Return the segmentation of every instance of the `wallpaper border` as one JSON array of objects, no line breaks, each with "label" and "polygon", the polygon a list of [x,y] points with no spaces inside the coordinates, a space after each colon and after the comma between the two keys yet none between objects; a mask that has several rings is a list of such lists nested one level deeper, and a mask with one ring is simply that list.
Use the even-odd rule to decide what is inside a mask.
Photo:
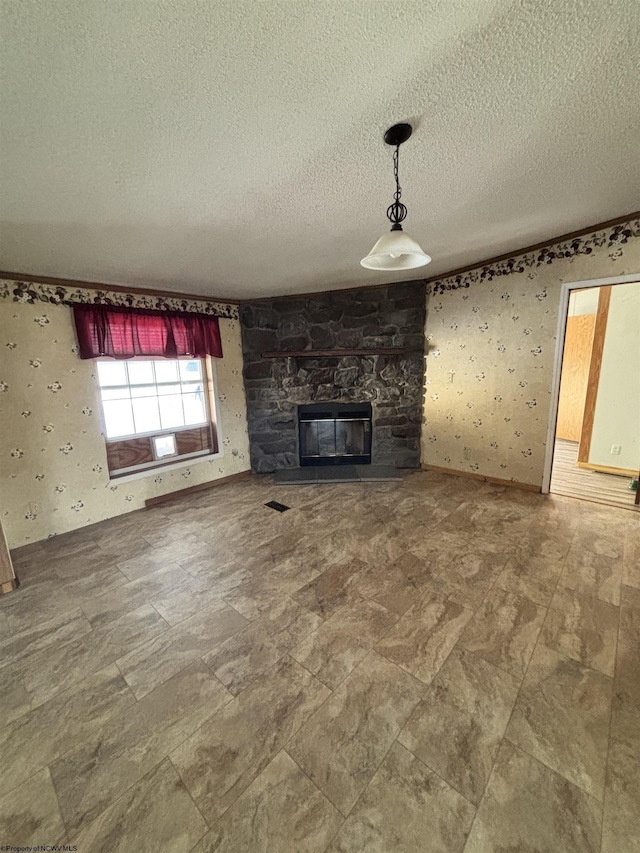
[{"label": "wallpaper border", "polygon": [[472,285],[515,273],[520,273],[551,264],[557,260],[570,259],[579,255],[588,255],[593,253],[594,249],[605,247],[614,249],[627,243],[631,238],[640,237],[640,218],[632,218],[625,222],[564,241],[557,242],[540,249],[518,254],[493,263],[482,265],[466,272],[451,276],[445,276],[438,280],[427,285],[427,293],[435,295],[455,290],[468,288]]},{"label": "wallpaper border", "polygon": [[27,304],[36,304],[40,302],[53,305],[94,304],[121,306],[158,310],[181,311],[208,315],[233,320],[239,320],[239,308],[235,304],[196,300],[191,298],[165,297],[158,295],[151,296],[138,293],[129,293],[125,291],[96,290],[79,287],[73,288],[58,285],[7,279],[0,279],[0,299]]}]

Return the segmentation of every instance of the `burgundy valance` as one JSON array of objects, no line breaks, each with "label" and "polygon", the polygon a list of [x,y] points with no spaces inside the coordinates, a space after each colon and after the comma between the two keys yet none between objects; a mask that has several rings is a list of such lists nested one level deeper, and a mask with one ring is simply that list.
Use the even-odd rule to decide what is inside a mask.
[{"label": "burgundy valance", "polygon": [[84,359],[108,356],[117,359],[126,359],[138,356],[176,358],[181,356],[204,357],[208,355],[221,358],[222,352],[218,317],[191,313],[128,308],[93,304],[75,304],[73,308],[80,355]]}]

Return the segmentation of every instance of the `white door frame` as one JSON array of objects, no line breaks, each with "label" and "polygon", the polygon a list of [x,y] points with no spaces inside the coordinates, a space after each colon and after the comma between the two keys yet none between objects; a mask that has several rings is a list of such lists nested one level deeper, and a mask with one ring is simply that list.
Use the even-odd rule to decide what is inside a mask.
[{"label": "white door frame", "polygon": [[570,294],[574,290],[636,282],[640,281],[640,275],[637,273],[626,275],[589,280],[563,283],[561,287],[558,319],[556,337],[556,348],[554,360],[550,412],[547,434],[545,458],[543,473],[542,494],[549,494],[555,442],[555,438],[564,343]]}]

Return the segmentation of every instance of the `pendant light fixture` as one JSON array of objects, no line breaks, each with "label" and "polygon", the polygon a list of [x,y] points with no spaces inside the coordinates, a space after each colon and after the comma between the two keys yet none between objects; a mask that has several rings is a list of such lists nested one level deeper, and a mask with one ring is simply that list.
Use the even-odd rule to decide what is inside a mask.
[{"label": "pendant light fixture", "polygon": [[395,148],[393,158],[396,189],[393,203],[387,208],[387,216],[391,223],[390,233],[382,236],[377,242],[369,254],[359,262],[364,267],[376,270],[406,270],[426,265],[431,261],[431,257],[425,253],[416,242],[403,232],[402,223],[407,215],[407,208],[401,201],[401,191],[398,168],[400,145],[410,138],[412,131],[412,125],[405,123],[400,123],[389,128],[384,135],[384,142]]}]

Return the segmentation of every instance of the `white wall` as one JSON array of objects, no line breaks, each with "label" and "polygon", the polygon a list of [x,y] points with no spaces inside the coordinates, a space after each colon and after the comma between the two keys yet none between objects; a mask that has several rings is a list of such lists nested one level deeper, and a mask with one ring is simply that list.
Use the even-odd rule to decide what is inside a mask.
[{"label": "white wall", "polygon": [[[640,282],[613,286],[608,316],[589,458],[590,463],[634,470],[640,469]],[[611,455],[611,445],[621,445],[621,455]]]}]

